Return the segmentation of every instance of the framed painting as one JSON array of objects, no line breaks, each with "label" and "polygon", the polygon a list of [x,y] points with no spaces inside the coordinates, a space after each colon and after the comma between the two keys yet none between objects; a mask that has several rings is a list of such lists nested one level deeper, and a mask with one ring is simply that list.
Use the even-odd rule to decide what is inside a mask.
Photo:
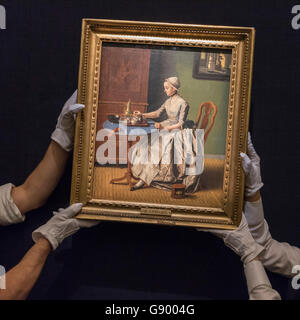
[{"label": "framed painting", "polygon": [[217,51],[209,50],[205,50],[205,49],[194,55],[193,76],[194,78],[199,79],[221,80],[225,80],[229,81],[231,72],[231,54],[225,51],[215,50]]},{"label": "framed painting", "polygon": [[234,229],[239,225],[242,214],[244,179],[241,163],[240,152],[246,152],[254,42],[254,29],[246,27],[231,27],[87,19],[83,19],[78,91],[78,103],[85,104],[85,109],[77,116],[72,176],[71,203],[80,202],[85,204],[77,218],[182,226],[228,229]]}]

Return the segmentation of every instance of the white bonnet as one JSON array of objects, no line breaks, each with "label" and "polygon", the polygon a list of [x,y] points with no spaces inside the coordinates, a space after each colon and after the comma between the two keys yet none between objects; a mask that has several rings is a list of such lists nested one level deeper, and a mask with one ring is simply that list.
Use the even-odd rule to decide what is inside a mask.
[{"label": "white bonnet", "polygon": [[165,78],[165,82],[168,82],[174,89],[178,90],[180,87],[180,82],[178,78],[179,77],[170,77],[166,79]]}]

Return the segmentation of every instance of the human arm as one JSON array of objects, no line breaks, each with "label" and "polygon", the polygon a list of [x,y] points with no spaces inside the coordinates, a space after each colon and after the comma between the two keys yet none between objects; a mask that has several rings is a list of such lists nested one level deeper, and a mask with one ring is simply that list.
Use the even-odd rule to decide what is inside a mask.
[{"label": "human arm", "polygon": [[[29,211],[37,208],[43,205],[55,188],[63,173],[69,156],[69,152],[73,146],[75,126],[75,115],[84,108],[84,105],[76,104],[77,94],[76,90],[64,105],[58,119],[56,127],[51,136],[52,140],[42,160],[39,164],[28,177],[23,184],[17,187],[12,186],[11,193],[5,193],[6,197],[2,202],[6,204],[0,214],[0,225],[5,225],[24,221],[25,213]],[[13,209],[14,215],[8,215]]]},{"label": "human arm", "polygon": [[165,109],[165,105],[164,103],[161,107],[156,110],[152,112],[142,113],[139,111],[134,111],[134,114],[139,115],[141,114],[143,118],[152,118],[154,119],[159,117]]},{"label": "human arm", "polygon": [[74,234],[81,228],[88,228],[99,224],[99,221],[80,220],[73,217],[82,209],[82,203],[78,203],[72,205],[65,209],[59,209],[48,222],[37,229],[32,233],[32,237],[35,243],[32,248],[28,251],[20,262],[6,274],[6,290],[0,290],[0,300],[5,300],[26,299],[32,288],[38,279],[48,256],[52,250],[55,250],[62,242],[66,238]]},{"label": "human arm", "polygon": [[21,185],[12,189],[12,196],[13,200],[23,215],[27,212],[42,206],[46,201],[50,194],[53,192],[63,173],[69,156],[69,153],[60,147],[55,141],[51,141],[49,146],[42,160],[39,164],[28,177],[25,182]]},{"label": "human arm", "polygon": [[245,216],[243,213],[242,219],[238,228],[232,231],[212,229],[196,229],[199,231],[207,231],[222,239],[225,245],[232,249],[237,254],[240,256],[243,263],[245,276],[246,278],[249,297],[250,300],[259,300],[280,299],[280,296],[277,291],[273,289],[266,274],[264,269],[259,260],[264,248],[257,243],[253,238],[249,230]]},{"label": "human arm", "polygon": [[42,270],[48,256],[51,251],[51,246],[48,240],[43,237],[39,239],[25,255],[21,261],[6,274],[6,289],[0,290],[0,300],[22,300],[26,299],[32,288],[36,282]]},{"label": "human arm", "polygon": [[259,259],[256,258],[244,265],[244,273],[246,278],[247,286],[248,290],[249,300],[282,300],[278,292],[272,288],[271,284],[265,271],[264,267]]},{"label": "human arm", "polygon": [[268,224],[264,217],[263,205],[262,198],[257,201],[252,202],[248,201],[245,201],[244,206],[244,211],[248,221],[250,231],[255,240],[261,245],[265,247],[265,250],[261,253],[260,259],[264,266],[266,268],[270,271],[277,273],[290,278],[296,275],[292,272],[294,265],[300,265],[300,249],[285,242],[279,242],[271,237]]},{"label": "human arm", "polygon": [[270,233],[268,224],[264,217],[264,213],[262,200],[260,196],[260,189],[263,185],[260,170],[260,159],[253,146],[250,135],[248,133],[248,155],[244,154],[241,154],[242,160],[242,164],[245,174],[245,194],[244,211],[249,227],[251,234],[256,241],[265,248],[260,257],[261,261],[266,268],[271,271],[288,277],[292,277],[295,275],[292,271],[294,265],[300,265],[300,249],[285,242],[279,242],[273,239]]},{"label": "human arm", "polygon": [[180,106],[180,107],[177,119],[178,117],[178,119],[177,123],[172,125],[168,125],[168,120],[166,121],[167,125],[164,125],[164,122],[160,123],[159,124],[159,129],[164,129],[170,131],[183,128],[183,125],[186,119],[188,114],[189,108],[188,104],[184,101]]},{"label": "human arm", "polygon": [[162,129],[170,131],[178,129],[182,129],[182,124],[178,123],[170,126],[166,126],[164,127],[161,123],[157,122],[156,124],[155,122],[155,128],[160,129]]},{"label": "human arm", "polygon": [[160,123],[156,123],[159,125],[155,127],[159,129],[164,129],[170,131],[178,129],[182,129],[182,125],[183,124],[179,123],[169,126],[163,127]]}]

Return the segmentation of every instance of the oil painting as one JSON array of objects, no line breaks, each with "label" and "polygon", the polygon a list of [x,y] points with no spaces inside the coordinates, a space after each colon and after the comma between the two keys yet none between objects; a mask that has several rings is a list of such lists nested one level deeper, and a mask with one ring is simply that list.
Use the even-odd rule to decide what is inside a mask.
[{"label": "oil painting", "polygon": [[245,152],[248,127],[253,58],[254,28],[192,25],[127,21],[83,19],[78,91],[78,101],[87,107],[77,116],[73,163],[71,202],[83,202],[83,209],[76,218],[182,226],[235,229],[242,217],[243,177],[240,152]]},{"label": "oil painting", "polygon": [[[131,45],[115,45],[103,42],[97,121],[97,127],[93,194],[93,198],[127,201],[151,202],[163,204],[216,207],[222,205],[222,192],[229,88],[229,81],[220,82],[193,78],[193,62],[199,51],[173,47],[155,47]],[[230,52],[220,50],[220,54],[231,56]],[[180,197],[180,187],[183,191]]]}]

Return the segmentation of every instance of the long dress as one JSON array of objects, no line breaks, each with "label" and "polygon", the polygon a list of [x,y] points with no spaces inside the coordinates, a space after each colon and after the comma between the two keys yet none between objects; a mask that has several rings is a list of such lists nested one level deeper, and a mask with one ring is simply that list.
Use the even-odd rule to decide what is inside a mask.
[{"label": "long dress", "polygon": [[168,119],[160,123],[163,128],[180,123],[181,129],[167,130],[155,130],[150,134],[144,136],[129,150],[129,158],[131,165],[131,171],[134,177],[138,178],[144,181],[147,185],[166,190],[171,190],[173,183],[181,183],[186,185],[186,192],[192,193],[198,191],[200,187],[200,176],[203,171],[204,163],[204,145],[203,141],[204,133],[202,129],[182,129],[183,123],[186,119],[188,113],[189,107],[186,101],[180,95],[176,94],[171,97],[157,110],[147,114],[154,118],[159,117],[163,111],[166,111]]}]

